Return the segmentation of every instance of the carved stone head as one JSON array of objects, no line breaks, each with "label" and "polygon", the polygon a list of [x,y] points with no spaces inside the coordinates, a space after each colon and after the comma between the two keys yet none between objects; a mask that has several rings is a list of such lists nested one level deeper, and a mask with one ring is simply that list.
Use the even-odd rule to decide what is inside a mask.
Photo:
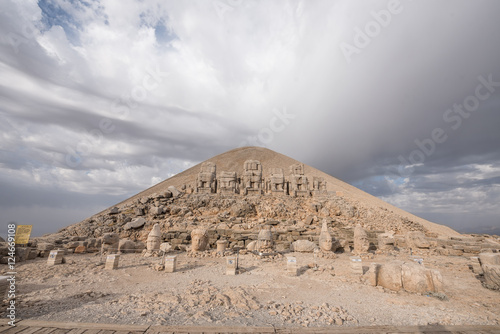
[{"label": "carved stone head", "polygon": [[327,222],[325,219],[323,222],[322,229],[320,234],[319,243],[320,248],[324,251],[331,251],[332,247],[332,237],[328,230]]},{"label": "carved stone head", "polygon": [[149,234],[148,233],[147,244],[147,250],[151,252],[152,251],[156,251],[160,249],[161,241],[161,233],[160,228],[158,224],[154,224],[153,228]]},{"label": "carved stone head", "polygon": [[193,229],[191,233],[192,248],[191,248],[193,252],[203,251],[205,250],[208,244],[208,235],[206,230],[204,229]]},{"label": "carved stone head", "polygon": [[273,238],[270,226],[266,226],[259,232],[258,236],[257,245],[258,250],[271,249],[272,249],[273,245]]}]

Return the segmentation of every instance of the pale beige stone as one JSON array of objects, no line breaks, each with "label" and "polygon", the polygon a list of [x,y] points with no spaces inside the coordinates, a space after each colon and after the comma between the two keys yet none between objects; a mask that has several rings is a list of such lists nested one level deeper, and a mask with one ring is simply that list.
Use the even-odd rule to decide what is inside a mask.
[{"label": "pale beige stone", "polygon": [[244,164],[244,170],[242,178],[242,189],[244,195],[251,194],[262,194],[263,189],[262,170],[262,166],[259,160],[247,160]]},{"label": "pale beige stone", "polygon": [[116,233],[106,233],[102,236],[101,253],[105,254],[105,253],[109,254],[118,252],[119,240],[119,235]]},{"label": "pale beige stone", "polygon": [[360,225],[356,225],[354,229],[354,252],[355,254],[359,254],[368,253],[369,248],[370,246],[369,241],[367,235],[365,231]]},{"label": "pale beige stone", "polygon": [[192,245],[191,250],[194,252],[204,251],[206,248],[208,244],[208,235],[206,230],[204,229],[193,229],[191,233],[191,237]]},{"label": "pale beige stone", "polygon": [[166,272],[171,273],[175,272],[177,268],[177,255],[173,255],[171,256],[167,256],[165,259],[165,265],[164,263],[165,270]]},{"label": "pale beige stone", "polygon": [[226,275],[236,275],[237,271],[237,261],[236,257],[232,256],[226,258]]},{"label": "pale beige stone", "polygon": [[257,250],[261,252],[268,252],[273,251],[274,242],[273,241],[273,236],[271,231],[271,227],[267,224],[264,228],[259,231],[257,243]]},{"label": "pale beige stone", "polygon": [[107,270],[113,270],[118,268],[120,255],[116,254],[109,254],[111,255],[107,255],[106,259],[105,268]]},{"label": "pale beige stone", "polygon": [[197,187],[196,188],[196,192],[201,193],[216,193],[216,164],[212,162],[204,162],[201,166],[200,171],[196,180]]},{"label": "pale beige stone", "polygon": [[419,231],[412,231],[407,233],[405,238],[406,238],[407,247],[410,248],[419,249],[426,249],[430,248],[430,244],[428,240],[426,238],[424,233]]},{"label": "pale beige stone", "polygon": [[298,270],[297,261],[296,257],[287,257],[287,274],[290,276],[297,276],[298,274]]}]

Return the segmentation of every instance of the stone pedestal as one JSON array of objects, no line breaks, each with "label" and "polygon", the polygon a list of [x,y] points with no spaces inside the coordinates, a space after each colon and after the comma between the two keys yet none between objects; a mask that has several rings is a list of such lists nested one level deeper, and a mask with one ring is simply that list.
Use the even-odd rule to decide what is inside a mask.
[{"label": "stone pedestal", "polygon": [[171,273],[175,272],[176,270],[177,260],[177,256],[175,255],[171,256],[167,256],[165,259],[165,271]]},{"label": "stone pedestal", "polygon": [[362,275],[363,273],[362,261],[360,257],[355,256],[351,256],[350,258],[351,262],[351,271],[353,274],[357,274]]},{"label": "stone pedestal", "polygon": [[373,286],[377,286],[378,282],[378,276],[380,268],[380,265],[376,263],[372,263],[370,266],[369,273],[369,283]]},{"label": "stone pedestal", "polygon": [[228,243],[227,240],[218,240],[217,243],[217,252],[219,253],[223,253],[226,249]]},{"label": "stone pedestal", "polygon": [[297,276],[298,274],[298,269],[296,257],[287,257],[287,274],[290,276]]},{"label": "stone pedestal", "polygon": [[61,264],[63,260],[63,256],[65,252],[62,250],[51,250],[47,262],[48,265],[50,266],[58,264]]},{"label": "stone pedestal", "polygon": [[0,276],[0,300],[4,300],[3,299],[5,296],[9,286],[9,282],[7,279],[10,277],[8,276]]},{"label": "stone pedestal", "polygon": [[113,270],[118,268],[120,255],[116,254],[112,254],[107,256],[105,265],[105,269],[109,270]]},{"label": "stone pedestal", "polygon": [[237,262],[236,257],[232,256],[226,258],[226,275],[236,275],[237,271]]}]

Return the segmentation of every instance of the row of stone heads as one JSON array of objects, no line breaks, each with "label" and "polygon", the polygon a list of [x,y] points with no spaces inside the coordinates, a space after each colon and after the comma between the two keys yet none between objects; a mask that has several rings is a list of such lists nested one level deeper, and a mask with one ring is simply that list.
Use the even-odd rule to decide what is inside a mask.
[{"label": "row of stone heads", "polygon": [[326,182],[323,177],[313,177],[311,186],[308,177],[304,175],[304,164],[294,164],[289,167],[290,173],[286,178],[282,168],[269,168],[267,177],[263,177],[262,164],[257,160],[247,160],[244,164],[244,168],[243,175],[239,178],[236,172],[228,171],[223,171],[217,176],[215,163],[211,162],[202,163],[201,168],[196,180],[196,185],[193,191],[200,193],[240,193],[246,194],[279,193],[296,196],[298,195],[327,194]]},{"label": "row of stone heads", "polygon": [[[247,246],[247,250],[264,252],[273,251],[274,242],[272,230],[270,225],[264,225],[259,232],[257,240],[253,241]],[[331,235],[328,228],[328,223],[325,219],[323,222],[319,238],[319,249],[326,252],[334,251],[340,247],[340,242]],[[203,251],[207,249],[209,242],[209,235],[206,229],[197,228],[191,231],[191,251],[196,252]],[[155,224],[148,235],[145,255],[150,256],[161,250],[162,239],[162,235],[159,224]],[[366,232],[360,226],[356,226],[354,233],[354,249],[362,254],[368,252],[369,246],[368,238]],[[217,247],[218,251],[224,251],[228,243],[227,240],[217,240]],[[387,237],[393,237],[391,235]]]}]

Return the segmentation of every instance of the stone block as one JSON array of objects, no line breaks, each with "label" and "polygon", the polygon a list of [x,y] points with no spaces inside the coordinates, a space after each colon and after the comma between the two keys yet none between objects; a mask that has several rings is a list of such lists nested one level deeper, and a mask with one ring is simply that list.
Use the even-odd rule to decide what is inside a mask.
[{"label": "stone block", "polygon": [[363,275],[363,271],[362,262],[361,258],[356,256],[352,256],[350,257],[351,265],[351,272],[354,274],[359,275]]},{"label": "stone block", "polygon": [[399,261],[394,261],[392,262],[386,263],[382,265],[378,268],[377,281],[377,285],[388,289],[394,291],[399,291],[403,288],[402,283],[402,274],[401,269],[403,262]]},{"label": "stone block", "polygon": [[176,271],[177,263],[177,256],[175,255],[171,256],[167,256],[165,259],[165,271],[169,273],[172,273]]},{"label": "stone block", "polygon": [[50,266],[60,264],[63,262],[63,256],[65,252],[61,250],[51,250],[48,257],[47,264]]},{"label": "stone block", "polygon": [[113,270],[118,268],[120,255],[116,254],[109,254],[111,255],[107,255],[106,259],[105,268],[107,270]]},{"label": "stone block", "polygon": [[236,275],[237,273],[237,261],[236,257],[232,256],[226,258],[226,275]]},{"label": "stone block", "polygon": [[296,257],[287,257],[287,274],[290,276],[297,276],[298,274],[298,270],[297,261]]},{"label": "stone block", "polygon": [[311,252],[311,253],[318,247],[315,243],[308,240],[296,240],[298,241],[294,241],[291,245],[292,245],[291,250],[295,252]]},{"label": "stone block", "polygon": [[124,230],[136,229],[141,227],[145,225],[146,224],[146,220],[144,218],[140,217],[136,218],[135,218],[131,221],[125,224],[123,227]]}]

